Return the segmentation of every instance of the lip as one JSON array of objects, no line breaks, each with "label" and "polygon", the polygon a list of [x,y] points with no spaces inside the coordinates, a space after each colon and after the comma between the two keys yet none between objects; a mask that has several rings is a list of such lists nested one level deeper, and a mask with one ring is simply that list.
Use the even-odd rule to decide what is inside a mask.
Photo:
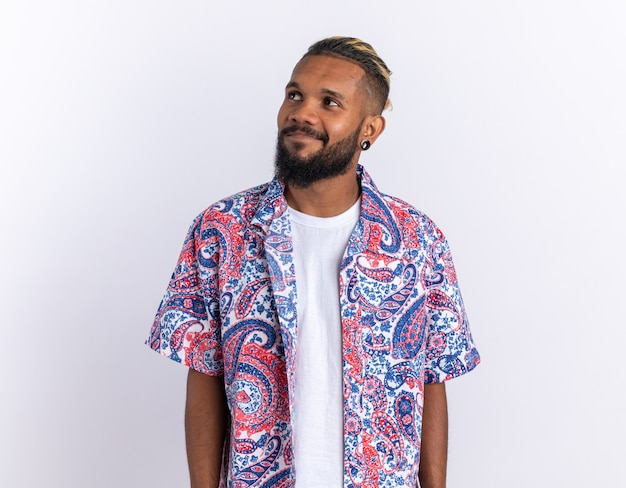
[{"label": "lip", "polygon": [[310,141],[314,140],[316,141],[320,140],[318,138],[308,134],[304,132],[297,131],[284,135],[283,137],[298,141]]},{"label": "lip", "polygon": [[289,141],[293,143],[307,144],[307,145],[313,142],[323,142],[319,138],[305,132],[299,131],[294,131],[296,132],[291,132],[282,136],[284,141]]}]

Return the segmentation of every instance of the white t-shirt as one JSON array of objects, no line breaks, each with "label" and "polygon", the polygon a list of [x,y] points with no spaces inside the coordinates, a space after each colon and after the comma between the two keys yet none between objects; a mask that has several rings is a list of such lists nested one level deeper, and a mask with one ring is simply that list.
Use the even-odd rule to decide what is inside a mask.
[{"label": "white t-shirt", "polygon": [[360,198],[349,210],[335,217],[323,218],[307,215],[289,208],[292,228],[297,291],[298,334],[296,355],[294,416],[293,425],[294,458],[297,488],[343,488],[343,392],[342,337],[339,297],[339,268],[350,236],[359,218]]}]

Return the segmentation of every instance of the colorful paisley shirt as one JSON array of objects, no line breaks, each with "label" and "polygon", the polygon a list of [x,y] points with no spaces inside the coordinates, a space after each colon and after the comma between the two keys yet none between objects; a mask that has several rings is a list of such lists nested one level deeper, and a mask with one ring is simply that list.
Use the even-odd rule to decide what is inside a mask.
[{"label": "colorful paisley shirt", "polygon": [[[220,487],[295,487],[290,420],[293,414],[295,354],[298,340],[296,269],[294,269],[288,212],[281,182],[276,179],[213,204],[195,219],[189,231],[177,265],[154,321],[148,343],[153,350],[207,375],[223,375],[230,414],[229,433],[224,452]],[[441,382],[473,370],[480,360],[469,329],[448,244],[438,227],[426,216],[402,201],[379,192],[366,172],[359,166],[362,189],[361,217],[350,238],[339,271],[343,343],[344,422],[344,487],[416,487],[419,462],[424,384]]]}]

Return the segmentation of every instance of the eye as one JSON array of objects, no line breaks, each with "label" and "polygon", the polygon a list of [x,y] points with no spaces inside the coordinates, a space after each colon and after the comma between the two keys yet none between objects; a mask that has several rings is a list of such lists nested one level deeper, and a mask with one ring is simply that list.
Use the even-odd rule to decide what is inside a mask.
[{"label": "eye", "polygon": [[287,97],[288,99],[294,101],[300,101],[302,100],[302,96],[301,93],[295,91],[287,93]]},{"label": "eye", "polygon": [[325,98],[324,101],[324,105],[331,106],[339,106],[339,103],[333,99],[331,98]]}]

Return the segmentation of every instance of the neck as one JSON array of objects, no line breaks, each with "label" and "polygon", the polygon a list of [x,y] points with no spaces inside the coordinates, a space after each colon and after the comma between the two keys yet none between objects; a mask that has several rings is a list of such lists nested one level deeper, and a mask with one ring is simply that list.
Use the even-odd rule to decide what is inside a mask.
[{"label": "neck", "polygon": [[330,179],[318,181],[306,188],[299,188],[287,186],[284,193],[286,199],[289,206],[300,212],[317,217],[332,217],[341,214],[352,206],[358,199],[360,195],[360,185],[357,179],[356,172],[356,167],[349,169],[345,174]]}]

